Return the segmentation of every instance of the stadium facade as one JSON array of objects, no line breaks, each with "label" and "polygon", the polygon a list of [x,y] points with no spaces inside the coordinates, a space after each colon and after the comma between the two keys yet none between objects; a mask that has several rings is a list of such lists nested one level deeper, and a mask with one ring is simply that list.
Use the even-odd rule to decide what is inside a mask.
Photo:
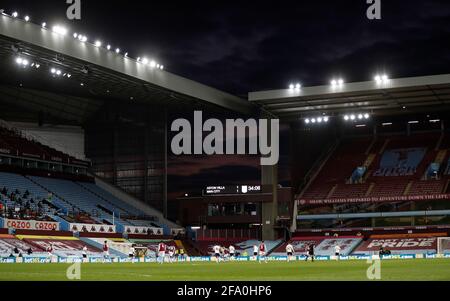
[{"label": "stadium facade", "polygon": [[[332,242],[314,237],[315,233],[347,232],[348,236],[344,242],[348,254],[358,246],[367,251],[370,247],[361,245],[362,236],[378,231],[381,235],[393,230],[402,232],[428,229],[437,236],[448,236],[450,209],[446,202],[450,197],[447,193],[450,179],[448,168],[450,137],[448,131],[450,75],[441,75],[395,79],[382,74],[367,82],[345,83],[338,79],[327,85],[315,87],[303,87],[294,84],[282,90],[252,92],[244,99],[173,74],[122,54],[79,39],[46,25],[27,22],[3,13],[0,17],[0,57],[1,63],[0,118],[4,120],[2,166],[4,171],[15,172],[1,174],[0,187],[7,184],[23,193],[28,190],[44,199],[49,192],[53,199],[42,204],[55,220],[47,222],[46,227],[63,227],[69,232],[79,232],[86,223],[66,220],[56,214],[59,210],[86,214],[94,233],[99,227],[110,234],[111,239],[122,239],[117,233],[140,234],[150,231],[155,237],[177,235],[179,229],[188,226],[200,226],[206,250],[210,247],[208,240],[226,237],[263,239],[273,241],[272,248],[283,248],[284,228],[290,226],[290,232],[310,236],[309,240],[323,246],[325,252]],[[264,195],[228,195],[179,198],[174,218],[186,222],[180,226],[169,220],[167,171],[170,120],[200,109],[212,116],[280,118],[290,128],[290,159],[292,191],[285,193],[278,183],[278,166],[261,166],[261,189]],[[211,216],[207,204],[224,204],[235,203],[235,215],[245,203],[258,203],[255,216]],[[260,225],[259,234],[242,234],[255,224]],[[99,242],[90,235],[89,243],[101,249]],[[198,213],[195,201],[206,205]],[[7,229],[16,222],[5,219]],[[304,245],[301,239],[295,240],[301,249]],[[68,183],[61,179],[62,174],[72,182]],[[240,227],[226,227],[227,224],[240,224]],[[204,230],[216,229],[215,234]]]}]

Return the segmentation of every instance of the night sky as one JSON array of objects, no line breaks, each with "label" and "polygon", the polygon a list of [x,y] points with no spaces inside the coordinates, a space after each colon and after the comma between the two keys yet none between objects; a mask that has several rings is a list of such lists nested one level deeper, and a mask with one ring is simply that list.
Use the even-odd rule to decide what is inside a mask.
[{"label": "night sky", "polygon": [[341,75],[347,82],[354,81],[370,80],[377,71],[385,71],[392,77],[403,77],[432,74],[448,73],[450,68],[450,2],[446,0],[381,0],[382,20],[368,20],[366,16],[367,0],[311,1],[246,1],[222,0],[208,1],[188,0],[142,1],[82,0],[82,21],[68,21],[65,15],[67,5],[65,0],[2,0],[0,5],[8,11],[17,10],[23,15],[28,13],[34,21],[63,22],[73,31],[84,33],[91,39],[98,39],[129,52],[134,57],[146,55],[154,57],[165,65],[168,71],[243,96],[249,91],[284,88],[292,81],[300,81],[305,86],[328,83],[333,76]]},{"label": "night sky", "polygon": [[[40,1],[2,0],[0,6],[8,11],[17,10],[23,15],[28,13],[33,21],[52,24],[58,22],[66,24],[72,30],[87,35],[91,40],[98,39],[127,51],[133,57],[145,55],[163,63],[168,71],[244,97],[248,91],[286,88],[290,82],[301,82],[303,86],[326,84],[334,77],[343,77],[346,82],[369,80],[378,72],[386,72],[391,78],[450,73],[450,2],[446,0],[381,0],[382,20],[368,20],[366,16],[367,5],[366,0],[312,1],[237,1],[231,0],[197,1],[191,0],[179,1],[132,1],[82,0],[82,21],[68,21],[65,16],[67,5],[65,0]],[[177,181],[195,175],[202,179],[211,178],[227,160],[214,160],[204,163],[204,168],[185,165],[181,167],[178,158],[171,168]],[[246,172],[248,179],[238,179],[242,181],[256,179],[252,172],[257,172],[252,160],[236,160],[244,162],[241,169],[255,168],[255,170]],[[197,161],[206,161],[197,157]]]}]

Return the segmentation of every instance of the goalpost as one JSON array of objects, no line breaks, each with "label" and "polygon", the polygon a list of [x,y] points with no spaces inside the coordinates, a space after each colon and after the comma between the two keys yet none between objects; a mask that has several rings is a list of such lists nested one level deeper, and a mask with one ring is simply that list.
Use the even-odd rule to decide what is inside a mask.
[{"label": "goalpost", "polygon": [[449,253],[450,255],[450,237],[439,237],[437,241],[437,253],[440,254]]}]

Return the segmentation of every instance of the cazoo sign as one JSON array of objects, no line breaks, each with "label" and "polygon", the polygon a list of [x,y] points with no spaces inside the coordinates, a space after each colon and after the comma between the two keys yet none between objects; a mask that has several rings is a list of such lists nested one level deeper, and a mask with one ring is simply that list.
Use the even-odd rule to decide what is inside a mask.
[{"label": "cazoo sign", "polygon": [[42,221],[30,220],[22,220],[4,219],[4,227],[7,228],[19,229],[36,230],[59,230],[59,223],[57,222]]}]

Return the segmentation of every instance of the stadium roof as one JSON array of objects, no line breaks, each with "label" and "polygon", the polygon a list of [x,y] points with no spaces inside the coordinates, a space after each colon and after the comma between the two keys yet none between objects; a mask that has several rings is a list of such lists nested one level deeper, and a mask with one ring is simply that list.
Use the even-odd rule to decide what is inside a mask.
[{"label": "stadium roof", "polygon": [[[71,33],[64,35],[59,34],[51,30],[51,24],[45,27],[0,13],[0,63],[3,70],[0,75],[2,82],[10,85],[0,85],[2,100],[12,103],[19,99],[31,105],[45,106],[49,109],[54,106],[53,111],[62,117],[69,117],[75,120],[81,120],[91,112],[99,108],[102,104],[101,98],[108,99],[112,98],[153,103],[167,102],[185,102],[211,105],[246,114],[250,113],[254,110],[254,106],[246,100],[219,90],[156,68],[151,68],[133,59],[87,42],[85,43],[73,37]],[[35,86],[28,85],[17,91],[17,84],[23,78],[23,74],[17,77],[17,71],[14,65],[14,61],[19,54],[37,62],[43,67],[26,76]],[[49,73],[50,68],[57,68],[66,73],[70,73],[70,78],[56,83],[51,77]]]},{"label": "stadium roof", "polygon": [[327,85],[310,87],[254,92],[249,92],[249,101],[259,104],[272,113],[282,118],[290,118],[307,117],[315,113],[322,113],[332,115],[365,111],[377,115],[393,115],[406,110],[408,113],[426,110],[439,110],[450,106],[450,74],[440,75],[393,79],[389,79],[385,81],[372,81],[349,83],[345,83],[340,86]]}]

